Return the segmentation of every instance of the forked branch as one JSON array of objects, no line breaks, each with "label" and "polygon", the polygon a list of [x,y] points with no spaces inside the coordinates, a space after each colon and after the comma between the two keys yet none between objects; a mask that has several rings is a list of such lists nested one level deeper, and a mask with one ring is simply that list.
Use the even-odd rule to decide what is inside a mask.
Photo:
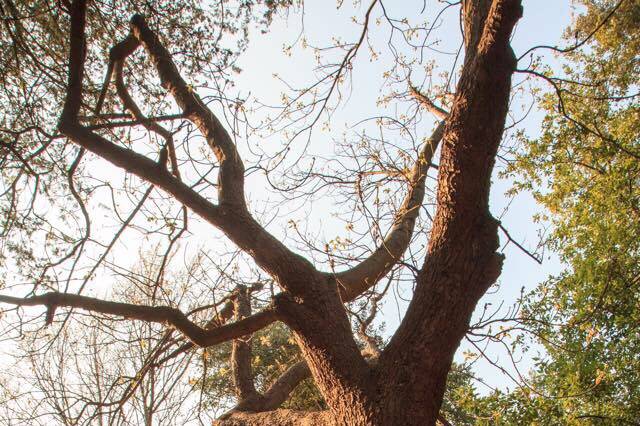
[{"label": "forked branch", "polygon": [[[132,18],[132,34],[149,53],[156,67],[163,85],[173,96],[186,118],[194,122],[205,137],[220,162],[219,181],[219,205],[214,204],[189,186],[182,182],[153,160],[112,142],[82,125],[79,119],[83,89],[86,11],[87,0],[76,0],[72,7],[70,55],[69,64],[69,81],[65,103],[59,126],[62,133],[81,146],[121,168],[131,172],[168,192],[178,201],[221,230],[242,249],[251,254],[259,265],[277,279],[283,287],[296,293],[303,293],[309,284],[308,279],[301,279],[301,275],[311,276],[318,273],[309,262],[292,252],[263,228],[248,212],[244,200],[244,168],[232,139],[215,116],[180,75],[169,53],[139,14]],[[128,37],[123,54],[135,47]],[[115,68],[115,63],[108,75],[108,79]]]}]

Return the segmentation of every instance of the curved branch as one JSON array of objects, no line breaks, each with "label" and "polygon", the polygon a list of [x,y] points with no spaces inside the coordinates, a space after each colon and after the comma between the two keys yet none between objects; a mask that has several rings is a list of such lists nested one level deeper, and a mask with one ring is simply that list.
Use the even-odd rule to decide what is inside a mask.
[{"label": "curved branch", "polygon": [[[110,52],[110,62],[109,69],[115,76],[116,91],[126,109],[130,111],[133,118],[145,127],[146,129],[159,135],[165,140],[165,144],[161,153],[161,165],[164,165],[163,157],[168,157],[174,175],[180,180],[180,176],[173,137],[172,133],[153,120],[148,119],[143,113],[129,93],[124,82],[123,71],[125,61],[128,56],[135,51],[140,44],[139,40],[131,35],[130,35],[112,48]],[[101,94],[106,92],[106,83]],[[96,110],[100,105],[99,103]]]},{"label": "curved branch", "polygon": [[[263,394],[256,393],[254,397],[241,402],[231,410],[219,418],[224,419],[232,417],[236,412],[262,412],[276,410],[285,402],[300,383],[311,376],[311,371],[306,360],[301,360],[288,367],[270,386]],[[370,357],[367,361],[370,365],[375,365],[376,359]],[[366,353],[366,349],[362,351],[364,357]]]},{"label": "curved branch", "polygon": [[142,44],[150,56],[158,72],[162,85],[173,97],[188,119],[196,125],[205,138],[220,163],[220,169],[218,177],[219,189],[219,201],[221,205],[231,205],[242,210],[246,210],[244,195],[244,166],[233,140],[218,119],[204,103],[195,91],[184,81],[172,59],[171,54],[160,41],[155,33],[151,31],[142,15],[134,15],[131,20],[131,24],[133,36]]},{"label": "curved branch", "polygon": [[262,394],[254,390],[253,394],[248,395],[244,398],[239,398],[238,404],[233,408],[218,418],[220,420],[232,419],[239,413],[262,413],[274,410],[280,411],[279,407],[287,400],[295,389],[302,381],[311,376],[311,372],[306,361],[302,360],[292,365],[271,385],[267,391]]},{"label": "curved branch", "polygon": [[[234,301],[238,294],[237,288],[234,292],[229,295],[218,304],[224,303],[223,308],[214,315],[204,326],[205,329],[211,329],[215,327],[224,325],[227,321],[233,317],[234,311]],[[186,342],[160,360],[157,364],[162,364],[168,360],[174,358],[183,353],[188,351],[196,346],[193,342]],[[249,291],[255,291],[263,287],[255,285],[249,288]],[[190,314],[196,312],[194,309]],[[197,309],[198,311],[202,309]]]},{"label": "curved branch", "polygon": [[389,233],[381,245],[366,259],[349,270],[336,273],[335,277],[340,285],[340,290],[343,301],[351,301],[369,288],[374,285],[388,273],[398,261],[410,243],[418,215],[424,199],[426,178],[429,167],[432,163],[433,158],[444,133],[445,121],[441,121],[436,128],[429,139],[425,143],[413,168],[411,173],[409,190],[397,215],[396,220]]},{"label": "curved branch", "polygon": [[264,394],[261,403],[261,409],[264,411],[268,411],[276,409],[282,405],[286,401],[293,390],[304,380],[311,376],[310,370],[306,361],[303,360],[296,363],[289,367],[269,388]]},{"label": "curved branch", "polygon": [[108,301],[74,294],[51,292],[46,294],[24,298],[0,295],[0,302],[20,306],[47,306],[47,323],[51,323],[55,310],[59,307],[71,307],[104,314],[120,316],[130,319],[167,324],[182,332],[187,338],[200,347],[208,347],[239,337],[247,335],[259,330],[276,321],[278,317],[274,309],[267,309],[256,314],[232,323],[209,329],[203,328],[194,323],[179,309],[167,306],[150,306]]},{"label": "curved branch", "polygon": [[110,51],[110,55],[107,71],[100,95],[99,96],[95,109],[95,115],[100,117],[100,115],[108,89],[110,83],[112,78],[116,62],[125,58],[135,51],[139,45],[138,40],[130,36],[113,47]]},{"label": "curved branch", "polygon": [[148,51],[159,73],[163,86],[169,90],[187,118],[196,124],[207,140],[220,162],[220,205],[216,205],[182,182],[157,163],[142,155],[113,143],[83,126],[78,119],[82,101],[85,47],[86,0],[77,0],[72,7],[69,66],[69,79],[65,102],[59,124],[60,131],[71,140],[115,165],[132,173],[163,189],[204,219],[221,230],[237,245],[252,256],[258,265],[275,277],[284,288],[297,295],[307,293],[312,285],[324,285],[323,280],[310,280],[309,277],[318,277],[317,271],[309,261],[291,251],[281,242],[266,231],[248,212],[244,200],[244,168],[232,140],[219,121],[181,77],[168,52],[138,14],[132,18],[133,33]]}]

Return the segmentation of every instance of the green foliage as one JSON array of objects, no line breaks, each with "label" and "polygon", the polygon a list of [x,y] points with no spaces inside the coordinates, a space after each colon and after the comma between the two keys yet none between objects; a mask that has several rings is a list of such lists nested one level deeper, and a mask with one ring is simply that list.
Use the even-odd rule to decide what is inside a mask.
[{"label": "green foliage", "polygon": [[451,424],[463,426],[476,424],[476,420],[478,416],[478,409],[482,401],[477,394],[473,382],[473,376],[468,366],[454,363],[449,372],[447,383],[447,387],[441,409],[441,413]]},{"label": "green foliage", "polygon": [[[623,1],[610,21],[597,32],[584,49],[569,53],[564,68],[564,82],[556,80],[557,91],[542,98],[541,105],[546,113],[540,138],[525,141],[524,150],[509,170],[520,177],[517,189],[532,190],[536,198],[549,212],[548,218],[555,228],[548,243],[568,266],[564,272],[542,284],[526,299],[524,317],[535,319],[530,325],[545,347],[549,357],[538,361],[532,381],[535,392],[525,395],[520,391],[510,395],[494,395],[495,400],[507,404],[508,424],[612,424],[619,424],[640,418],[640,220],[640,107],[637,94],[640,81],[640,0]],[[610,0],[580,0],[584,12],[566,32],[568,44],[586,37],[618,2]]]},{"label": "green foliage", "polygon": [[[254,334],[251,339],[252,347],[252,366],[256,388],[259,392],[263,392],[289,367],[302,359],[299,349],[287,327],[279,322],[274,324]],[[231,343],[228,342],[209,349],[205,352],[207,372],[203,390],[209,405],[217,407],[233,401],[235,394],[232,375],[229,365],[229,361],[231,353]],[[282,407],[297,410],[321,410],[327,408],[322,396],[311,378],[302,382],[294,391]]]},{"label": "green foliage", "polygon": [[[254,334],[251,341],[253,357],[252,367],[257,390],[263,392],[290,366],[302,359],[299,348],[296,344],[289,329],[281,323],[274,324]],[[211,407],[232,406],[235,398],[232,374],[229,365],[231,350],[231,341],[206,350],[205,355],[204,387],[201,382],[193,384],[203,389],[206,405]],[[468,367],[454,363],[448,377],[447,387],[441,412],[452,424],[463,426],[475,424],[475,418],[480,402],[473,386],[473,376]],[[282,407],[297,410],[322,410],[328,408],[312,378],[308,378],[297,387]]]}]

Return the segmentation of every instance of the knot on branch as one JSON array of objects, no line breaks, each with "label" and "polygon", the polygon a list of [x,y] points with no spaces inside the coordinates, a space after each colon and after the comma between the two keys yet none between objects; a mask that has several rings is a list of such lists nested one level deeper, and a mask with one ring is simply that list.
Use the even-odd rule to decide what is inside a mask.
[{"label": "knot on branch", "polygon": [[55,304],[49,304],[45,307],[47,308],[45,316],[45,326],[48,326],[52,324],[55,314],[56,308],[57,310],[57,305]]},{"label": "knot on branch", "polygon": [[495,218],[489,213],[487,213],[482,229],[482,239],[487,242],[487,247],[491,257],[485,264],[485,273],[487,288],[495,283],[501,273],[503,264],[505,257],[503,253],[498,252],[500,245],[498,234],[498,230],[500,226],[500,221]]},{"label": "knot on branch", "polygon": [[48,326],[52,324],[57,309],[59,305],[58,294],[53,292],[43,295],[45,301],[44,305],[46,306],[45,321],[45,326]]}]

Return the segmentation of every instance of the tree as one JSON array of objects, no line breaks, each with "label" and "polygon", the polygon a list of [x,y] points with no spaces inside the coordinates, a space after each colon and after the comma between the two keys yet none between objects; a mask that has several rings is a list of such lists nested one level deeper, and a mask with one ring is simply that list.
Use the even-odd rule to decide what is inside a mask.
[{"label": "tree", "polygon": [[[252,356],[251,365],[257,390],[261,392],[267,391],[270,385],[286,370],[302,360],[300,352],[290,331],[280,323],[275,323],[270,326],[253,334],[251,338],[251,350]],[[475,413],[476,407],[480,402],[474,388],[472,372],[467,367],[454,363],[449,373],[446,390],[441,409],[441,419],[456,425],[473,425],[476,419]],[[221,407],[234,399],[236,392],[233,373],[228,367],[228,360],[233,357],[231,345],[227,343],[215,347],[204,356],[203,367],[207,372],[201,378],[207,407]],[[313,411],[326,410],[327,406],[320,392],[311,377],[306,377],[291,393],[280,408],[302,411]],[[382,336],[372,336],[378,341],[382,341]]]},{"label": "tree", "polygon": [[[640,295],[638,262],[640,234],[640,195],[638,183],[640,164],[638,87],[640,40],[640,1],[580,1],[581,13],[565,33],[568,40],[589,36],[584,50],[567,50],[563,76],[546,69],[542,75],[553,91],[542,98],[541,105],[546,113],[540,138],[527,141],[510,171],[520,175],[519,189],[532,189],[538,201],[549,210],[548,216],[554,226],[548,241],[549,246],[560,254],[568,268],[558,276],[552,277],[529,295],[524,307],[523,317],[534,319],[529,325],[546,349],[546,355],[537,362],[530,395],[514,396],[512,424],[537,421],[543,424],[637,424],[640,413],[639,351],[638,304]],[[530,416],[525,419],[517,416],[528,411]]]},{"label": "tree", "polygon": [[[244,163],[237,128],[244,106],[237,101],[216,112],[199,93],[197,79],[214,76],[214,99],[225,103],[234,57],[227,38],[239,36],[241,48],[252,15],[267,25],[276,10],[291,5],[285,1],[218,6],[208,13],[199,6],[173,2],[113,4],[76,0],[32,6],[3,3],[8,50],[3,51],[3,108],[9,112],[3,123],[3,202],[7,268],[19,267],[21,281],[7,282],[0,301],[11,306],[8,334],[39,334],[22,310],[30,305],[44,307],[45,324],[60,329],[80,311],[166,325],[170,343],[153,349],[159,361],[179,356],[195,347],[209,348],[232,340],[232,368],[238,403],[217,424],[289,424],[305,421],[353,425],[436,424],[454,354],[466,332],[477,302],[500,275],[503,257],[498,251],[498,222],[489,212],[489,193],[492,170],[504,130],[517,60],[508,42],[523,11],[519,0],[470,0],[460,3],[464,58],[452,93],[446,84],[440,91],[448,111],[434,104],[436,99],[409,85],[410,71],[420,68],[419,60],[397,55],[393,73],[408,99],[416,99],[440,121],[420,146],[413,146],[413,158],[399,148],[392,163],[372,147],[375,142],[391,150],[384,138],[369,138],[358,150],[365,163],[328,178],[317,171],[306,176],[336,187],[352,180],[352,199],[360,203],[362,223],[373,217],[370,227],[356,243],[336,241],[324,250],[330,270],[325,271],[271,234],[247,204],[245,180],[257,169],[271,173],[293,145],[289,144],[266,162],[260,157],[251,167]],[[368,4],[357,42],[336,44],[344,54],[336,63],[322,63],[319,81],[284,100],[284,111],[268,125],[290,127],[289,120],[308,121],[303,130],[311,130],[322,116],[330,118],[332,96],[340,96],[341,85],[351,72],[357,52],[364,49],[375,8],[393,31],[400,32],[416,57],[426,44],[412,41],[416,33],[427,38],[433,28],[415,26],[389,16],[384,4],[376,0]],[[126,254],[104,258],[125,230],[130,228],[169,240],[155,280],[150,304],[113,301],[84,294],[102,262],[115,271],[126,269]],[[188,282],[191,300],[161,299],[170,254],[195,216],[217,229],[237,248],[228,264],[213,258],[196,269],[213,287]],[[256,389],[247,337],[278,321],[290,328],[303,358],[261,392]],[[414,294],[400,326],[382,350],[369,334],[379,298],[387,291],[383,279],[412,279]],[[309,370],[329,410],[316,412],[297,412],[277,409]],[[425,200],[426,182],[438,146],[437,191],[427,246],[417,267],[414,252],[404,253],[426,231],[418,218]],[[82,396],[83,407],[68,415],[69,423],[92,421],[87,407],[103,407],[112,402]],[[110,221],[99,218],[90,198],[104,190],[111,196]],[[92,167],[99,158],[126,174],[123,188],[117,188],[113,177]],[[112,242],[100,242],[96,229],[119,224]],[[407,122],[382,117],[401,134],[408,132]],[[387,184],[387,204],[397,208],[384,211],[377,189]],[[97,259],[89,254],[91,246],[104,249]],[[120,215],[120,202],[130,207],[128,215]],[[136,216],[141,211],[148,223],[142,226]],[[97,74],[107,66],[103,84]],[[231,117],[229,131],[221,117]],[[386,102],[402,96],[394,91]],[[161,122],[180,123],[168,129]],[[127,30],[123,15],[131,16]],[[386,236],[380,225],[390,225]],[[362,252],[369,243],[377,248]],[[110,47],[108,61],[102,52]],[[112,79],[117,96],[111,96]],[[218,278],[208,279],[212,269]]]},{"label": "tree", "polygon": [[[148,426],[159,424],[186,424],[196,416],[187,407],[192,387],[187,379],[190,372],[190,366],[197,358],[195,351],[182,358],[176,357],[160,363],[153,362],[158,355],[157,348],[171,343],[171,336],[162,325],[149,322],[137,322],[127,321],[119,325],[104,327],[105,317],[92,316],[61,328],[57,337],[46,351],[34,350],[32,337],[21,342],[27,355],[19,359],[21,363],[26,361],[31,368],[10,371],[20,374],[19,387],[7,386],[1,404],[7,412],[0,416],[3,423],[39,425],[62,424],[75,424],[86,415],[77,412],[87,411],[93,425],[134,424]],[[112,290],[115,297],[131,303],[150,304],[165,299],[167,295],[154,296],[156,289],[155,278],[162,261],[162,255],[150,251],[143,254],[141,264],[135,267],[136,275],[121,276]],[[162,290],[178,298],[185,293],[177,284],[187,278],[171,274]],[[103,402],[94,405],[88,401]],[[9,408],[14,401],[19,403]]]}]

